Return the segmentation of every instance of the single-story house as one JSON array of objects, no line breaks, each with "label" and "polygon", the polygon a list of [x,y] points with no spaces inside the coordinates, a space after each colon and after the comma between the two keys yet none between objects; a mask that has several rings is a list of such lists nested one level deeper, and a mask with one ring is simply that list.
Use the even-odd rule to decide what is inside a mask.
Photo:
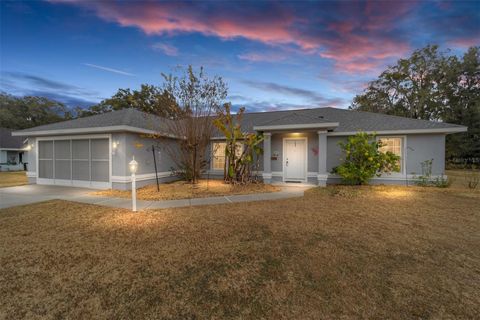
[{"label": "single-story house", "polygon": [[17,136],[12,136],[12,130],[5,128],[0,128],[0,171],[19,171],[24,170],[24,166],[27,162],[25,151],[25,138]]},{"label": "single-story house", "polygon": [[[453,124],[412,119],[373,113],[333,108],[314,108],[299,110],[250,113],[244,114],[242,125],[245,132],[262,132],[265,136],[259,171],[265,183],[280,182],[312,183],[320,185],[339,182],[339,177],[331,173],[332,168],[340,164],[343,155],[338,143],[360,131],[376,134],[384,143],[384,150],[390,150],[401,157],[401,171],[372,179],[371,183],[390,183],[403,184],[409,179],[422,174],[422,161],[433,159],[432,176],[444,175],[445,163],[445,138],[447,134],[466,131],[466,127]],[[30,165],[27,173],[30,183],[64,185],[97,188],[129,189],[131,185],[128,164],[134,156],[139,165],[137,176],[137,186],[155,183],[155,165],[151,146],[155,147],[156,163],[160,180],[164,182],[176,179],[171,173],[175,166],[166,149],[166,145],[174,146],[179,138],[168,133],[168,124],[170,120],[143,113],[134,109],[125,109],[118,111],[16,131],[13,135],[27,138],[33,147],[29,153]],[[208,175],[212,177],[222,177],[224,157],[222,145],[224,138],[217,134],[212,139]],[[145,136],[149,134],[164,135],[161,143]]]}]

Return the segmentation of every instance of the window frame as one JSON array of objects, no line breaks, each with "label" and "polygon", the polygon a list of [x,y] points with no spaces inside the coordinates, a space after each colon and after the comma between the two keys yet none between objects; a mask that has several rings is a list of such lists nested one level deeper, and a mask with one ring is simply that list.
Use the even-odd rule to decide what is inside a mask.
[{"label": "window frame", "polygon": [[393,172],[386,174],[382,174],[382,176],[386,175],[393,176],[404,176],[406,172],[405,169],[406,169],[407,141],[407,136],[405,135],[398,135],[392,136],[386,135],[382,135],[380,136],[376,136],[376,141],[378,142],[383,139],[393,139],[395,138],[400,139],[401,144],[400,149],[401,153],[400,157],[400,164],[401,168],[400,172]]},{"label": "window frame", "polygon": [[[218,141],[213,141],[211,144],[211,148],[210,153],[211,155],[210,168],[212,171],[219,172],[224,170],[224,166],[222,164],[222,168],[216,168],[214,167],[214,163],[215,157],[216,157],[214,153],[215,149],[215,144],[219,144],[222,143],[226,145],[227,141],[225,140],[222,140]],[[240,145],[241,147],[241,152],[243,152],[244,146],[243,140],[239,140],[241,141],[237,141],[237,145]],[[223,157],[225,158],[225,154]]]}]

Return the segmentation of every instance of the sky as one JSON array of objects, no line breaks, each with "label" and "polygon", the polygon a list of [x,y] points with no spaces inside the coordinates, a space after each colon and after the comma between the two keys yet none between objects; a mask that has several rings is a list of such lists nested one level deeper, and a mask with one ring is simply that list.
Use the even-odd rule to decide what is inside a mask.
[{"label": "sky", "polygon": [[462,55],[471,45],[480,45],[480,1],[284,1],[280,2],[244,1],[198,1],[190,2],[49,0],[45,1],[8,1],[0,0],[0,91],[15,95],[39,95],[58,100],[70,106],[89,106],[111,96],[120,88],[138,89],[142,83],[162,85],[161,73],[171,73],[191,65],[195,68],[204,67],[207,74],[222,76],[230,88],[228,99],[236,106],[245,106],[248,111],[264,111],[319,107],[347,108],[356,94],[360,94],[369,81],[373,80],[388,66],[429,44],[438,44],[444,50],[449,49],[451,54]]}]

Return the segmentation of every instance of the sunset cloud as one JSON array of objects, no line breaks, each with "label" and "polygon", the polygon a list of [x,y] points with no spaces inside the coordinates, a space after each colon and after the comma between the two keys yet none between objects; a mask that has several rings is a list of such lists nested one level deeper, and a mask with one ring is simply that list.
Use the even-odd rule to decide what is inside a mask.
[{"label": "sunset cloud", "polygon": [[[238,55],[240,59],[253,62],[266,61],[283,61],[287,55],[281,52],[286,45],[297,49],[304,54],[314,55],[333,60],[336,68],[341,71],[365,71],[367,66],[377,66],[387,59],[399,57],[410,49],[406,41],[387,33],[394,28],[394,23],[409,11],[416,4],[410,1],[406,4],[370,2],[360,3],[333,3],[327,2],[325,6],[332,6],[337,15],[325,15],[320,4],[302,4],[294,8],[290,3],[280,3],[220,2],[215,4],[195,2],[191,3],[179,2],[94,2],[53,0],[59,2],[79,5],[92,11],[99,17],[105,20],[117,23],[122,26],[138,28],[148,35],[158,35],[175,36],[181,34],[197,33],[226,40],[242,38],[278,47],[278,53],[272,54],[253,52],[248,52]],[[168,55],[176,55],[176,50],[161,42],[155,48]],[[356,13],[360,11],[366,13],[360,18]],[[358,61],[368,56],[370,61]]]},{"label": "sunset cloud", "polygon": [[164,53],[165,55],[172,56],[177,56],[178,54],[178,49],[175,47],[171,45],[164,43],[158,42],[160,43],[156,43],[151,46],[153,50]]}]

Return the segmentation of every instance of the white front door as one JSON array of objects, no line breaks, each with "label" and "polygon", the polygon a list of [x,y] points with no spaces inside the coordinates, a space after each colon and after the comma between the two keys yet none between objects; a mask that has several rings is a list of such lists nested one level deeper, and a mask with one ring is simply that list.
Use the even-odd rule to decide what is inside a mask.
[{"label": "white front door", "polygon": [[283,168],[284,170],[283,175],[284,181],[299,181],[306,182],[307,178],[307,155],[306,151],[307,143],[306,139],[284,139],[284,147]]}]

